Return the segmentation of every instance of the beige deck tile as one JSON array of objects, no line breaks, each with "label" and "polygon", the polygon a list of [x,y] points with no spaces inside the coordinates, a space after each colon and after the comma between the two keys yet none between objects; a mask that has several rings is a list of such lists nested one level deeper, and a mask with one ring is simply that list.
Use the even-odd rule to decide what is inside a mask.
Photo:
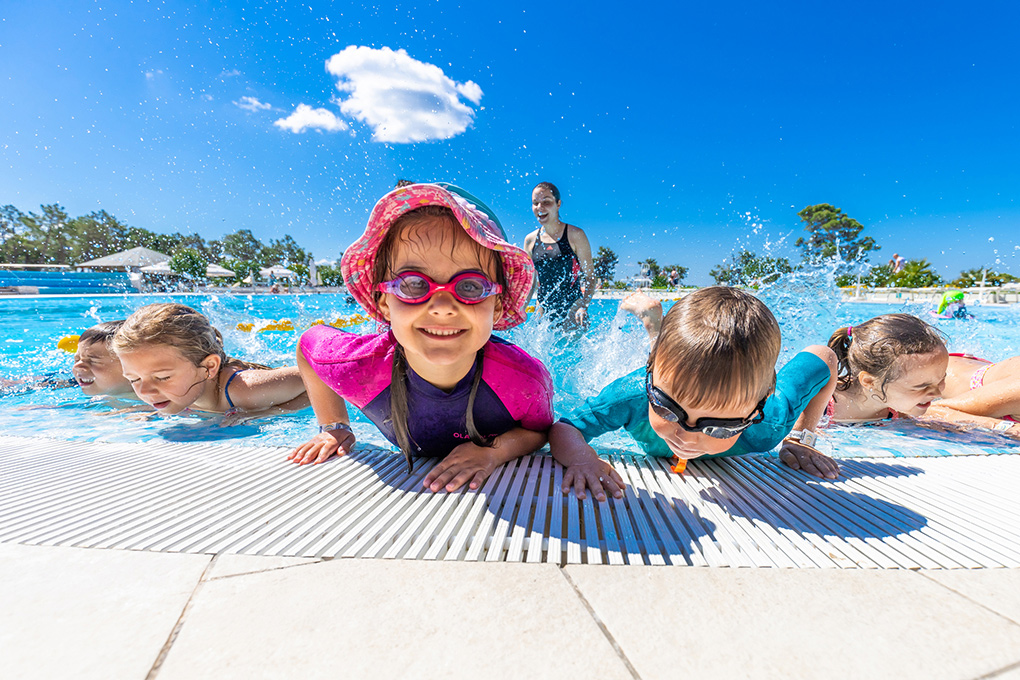
[{"label": "beige deck tile", "polygon": [[180,634],[160,670],[159,680],[237,677],[352,678],[551,678],[588,677],[628,679],[632,678],[557,566],[374,560],[334,560],[295,569],[285,569],[205,582],[195,598]]},{"label": "beige deck tile", "polygon": [[621,568],[570,566],[566,570],[643,680],[684,677],[711,678],[924,678],[976,678],[1020,660],[1020,627],[915,573],[907,571],[727,569],[633,567]]},{"label": "beige deck tile", "polygon": [[922,574],[959,593],[987,607],[1020,624],[1020,569],[980,569],[976,570],[926,570]]},{"label": "beige deck tile", "polygon": [[211,557],[202,555],[169,554],[0,544],[0,600],[3,604],[0,631],[0,675],[4,678],[34,679],[71,678],[77,680],[144,679],[170,635]]},{"label": "beige deck tile", "polygon": [[271,570],[318,562],[320,560],[313,558],[243,555],[222,554],[216,556],[215,560],[206,575],[206,579],[218,578]]},{"label": "beige deck tile", "polygon": [[1001,673],[993,674],[988,676],[988,680],[1020,680],[1020,664],[1009,668]]},{"label": "beige deck tile", "polygon": [[1009,668],[1001,672],[993,674],[989,676],[987,676],[988,680],[1020,680],[1020,664],[1009,667]]}]

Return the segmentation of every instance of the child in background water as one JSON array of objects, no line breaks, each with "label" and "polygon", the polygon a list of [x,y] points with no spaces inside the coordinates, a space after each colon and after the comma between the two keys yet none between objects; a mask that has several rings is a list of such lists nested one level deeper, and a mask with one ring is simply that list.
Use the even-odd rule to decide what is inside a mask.
[{"label": "child in background water", "polygon": [[85,394],[90,396],[107,395],[115,396],[134,395],[132,388],[128,380],[124,378],[120,361],[111,350],[112,339],[124,323],[123,319],[98,324],[89,328],[79,336],[72,371],[75,380]]},{"label": "child in background water", "polygon": [[261,416],[269,408],[287,411],[304,408],[308,403],[297,367],[272,368],[226,356],[221,335],[202,314],[185,305],[166,303],[143,306],[132,314],[113,337],[112,348],[121,362],[123,374],[139,398],[167,416],[191,410],[217,413],[258,412]]},{"label": "child in background water", "polygon": [[[122,374],[120,362],[110,349],[112,337],[123,323],[123,320],[95,324],[77,336],[75,345],[65,349],[75,352],[70,375],[62,371],[43,376],[37,376],[12,380],[0,379],[0,393],[45,388],[56,388],[79,387],[86,396],[134,397],[131,387]],[[69,336],[66,340],[75,340],[75,336]],[[30,409],[41,407],[22,407]],[[58,347],[65,348],[58,342]]]},{"label": "child in background water", "polygon": [[949,353],[939,332],[919,318],[906,314],[890,314],[876,317],[860,324],[839,329],[832,334],[829,343],[839,361],[839,383],[827,412],[835,422],[856,422],[894,418],[902,415],[975,425],[1020,438],[1020,357],[1012,357],[996,363],[967,354]]},{"label": "child in background water", "polygon": [[658,329],[654,313],[637,314],[657,336],[646,366],[610,384],[600,394],[552,427],[549,438],[551,452],[567,468],[563,482],[565,492],[571,485],[580,497],[589,486],[597,496],[606,488],[619,497],[621,484],[616,473],[591,474],[589,466],[580,476],[570,468],[597,455],[586,442],[603,433],[625,427],[648,456],[678,457],[677,472],[682,471],[689,459],[769,451],[781,443],[780,459],[788,466],[821,478],[834,479],[839,475],[837,462],[814,448],[815,429],[832,394],[836,379],[836,357],[829,348],[815,344],[800,352],[776,374],[775,367],[782,341],[777,321],[765,305],[750,294],[734,288],[714,287],[701,289],[681,299],[669,310]]},{"label": "child in background water", "polygon": [[552,381],[544,366],[515,345],[491,336],[492,331],[512,328],[526,319],[524,308],[533,280],[533,265],[525,252],[507,242],[495,215],[478,200],[455,186],[415,183],[389,192],[373,208],[364,235],[345,252],[340,266],[349,291],[373,318],[390,326],[387,332],[361,336],[326,326],[316,326],[302,335],[296,355],[321,431],[289,456],[296,464],[321,463],[334,454],[347,454],[355,442],[345,403],[355,404],[403,454],[411,469],[412,457],[443,457],[423,482],[432,491],[478,488],[498,465],[542,447],[552,420]]}]

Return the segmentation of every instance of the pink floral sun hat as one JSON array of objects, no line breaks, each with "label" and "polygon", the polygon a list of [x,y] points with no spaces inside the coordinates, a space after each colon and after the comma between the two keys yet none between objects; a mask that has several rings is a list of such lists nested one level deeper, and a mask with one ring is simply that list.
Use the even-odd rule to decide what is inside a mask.
[{"label": "pink floral sun hat", "polygon": [[448,207],[453,213],[455,219],[472,239],[484,247],[500,253],[506,285],[501,295],[502,316],[494,321],[494,330],[510,329],[526,320],[526,307],[534,276],[534,263],[524,250],[508,242],[496,215],[483,203],[462,189],[445,183],[413,184],[395,189],[378,201],[372,211],[364,234],[344,252],[341,262],[341,272],[349,292],[375,320],[386,323],[386,319],[379,311],[372,289],[373,270],[379,248],[391,225],[404,213],[428,205]]}]

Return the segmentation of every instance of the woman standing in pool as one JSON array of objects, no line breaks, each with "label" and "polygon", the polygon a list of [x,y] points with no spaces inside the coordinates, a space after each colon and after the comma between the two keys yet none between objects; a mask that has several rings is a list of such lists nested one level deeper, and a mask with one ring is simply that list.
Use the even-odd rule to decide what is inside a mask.
[{"label": "woman standing in pool", "polygon": [[532,209],[541,226],[525,238],[524,249],[535,263],[538,306],[554,323],[570,328],[586,326],[588,321],[587,307],[594,293],[594,271],[590,244],[583,230],[560,220],[559,213],[561,203],[559,190],[550,182],[541,182],[534,188],[532,196]]},{"label": "woman standing in pool", "polygon": [[1020,357],[1012,357],[996,363],[967,354],[949,353],[940,334],[924,321],[907,314],[887,314],[835,331],[828,343],[839,360],[839,382],[827,412],[834,421],[854,422],[885,419],[903,415],[970,424],[1003,432],[1012,436],[1020,435]]}]

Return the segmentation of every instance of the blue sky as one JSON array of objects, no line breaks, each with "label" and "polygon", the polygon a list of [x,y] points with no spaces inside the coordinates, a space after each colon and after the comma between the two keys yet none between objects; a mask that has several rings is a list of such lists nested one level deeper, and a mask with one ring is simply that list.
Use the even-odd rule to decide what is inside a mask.
[{"label": "blue sky", "polygon": [[437,1],[414,4],[280,3],[57,2],[0,3],[0,202],[29,211],[57,201],[74,216],[103,208],[130,224],[158,231],[196,232],[210,239],[246,227],[265,241],[289,233],[318,257],[333,257],[362,231],[370,206],[400,178],[454,181],[489,202],[517,243],[537,225],[530,211],[530,192],[536,181],[551,180],[563,190],[562,218],[586,229],[594,248],[606,244],[621,256],[619,275],[632,274],[643,257],[690,266],[689,282],[709,283],[708,270],[741,246],[790,256],[801,227],[795,212],[809,204],[830,202],[861,222],[884,249],[874,259],[926,257],[950,278],[962,269],[989,265],[1020,276],[1020,59],[1014,34],[1020,19],[1015,3],[715,3],[541,4],[517,6]]}]

